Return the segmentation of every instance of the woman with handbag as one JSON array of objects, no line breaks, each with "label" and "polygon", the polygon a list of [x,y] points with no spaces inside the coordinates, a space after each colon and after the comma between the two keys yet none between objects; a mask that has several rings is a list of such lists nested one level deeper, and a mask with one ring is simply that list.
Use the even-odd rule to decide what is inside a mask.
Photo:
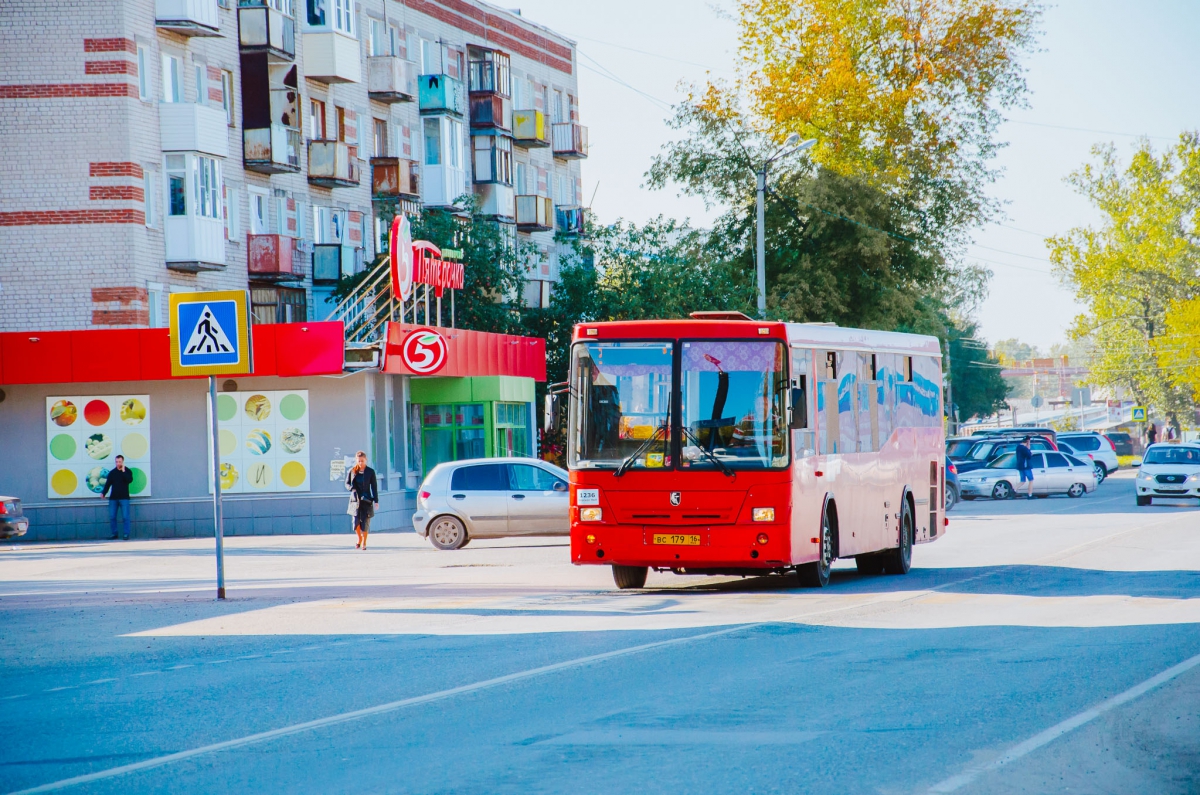
[{"label": "woman with handbag", "polygon": [[351,493],[347,513],[352,516],[357,539],[356,548],[366,549],[370,521],[378,507],[378,497],[376,473],[367,463],[366,453],[359,450],[356,454],[356,463],[347,473],[345,486]]}]

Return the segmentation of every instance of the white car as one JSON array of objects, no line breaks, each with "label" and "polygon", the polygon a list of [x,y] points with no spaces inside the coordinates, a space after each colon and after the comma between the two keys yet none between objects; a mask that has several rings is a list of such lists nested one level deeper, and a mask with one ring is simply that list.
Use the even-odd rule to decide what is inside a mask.
[{"label": "white car", "polygon": [[[1060,449],[1068,448],[1063,452],[1072,453],[1082,459],[1089,458],[1096,464],[1100,481],[1118,470],[1119,466],[1117,453],[1113,442],[1103,434],[1096,432],[1075,432],[1059,434],[1057,443]],[[1099,471],[1102,466],[1103,472]]]},{"label": "white car", "polygon": [[[1033,473],[1033,494],[1038,497],[1047,497],[1051,494],[1064,493],[1073,499],[1095,490],[1098,476],[1092,463],[1061,452],[1032,452],[1031,465]],[[994,499],[1008,499],[1024,495],[1025,486],[1020,483],[1020,474],[1016,467],[1016,457],[1014,453],[1008,453],[995,459],[983,468],[959,476],[960,494],[963,499],[970,500],[980,497],[990,497]]]},{"label": "white car", "polygon": [[446,550],[460,549],[473,538],[497,538],[515,536],[568,536],[570,531],[568,472],[539,459],[484,458],[442,463],[431,470],[418,490],[417,509],[413,516],[414,529],[420,536],[428,537],[436,548]]},{"label": "white car", "polygon": [[1150,445],[1143,456],[1136,480],[1136,501],[1138,506],[1150,505],[1154,497],[1165,498],[1200,498],[1200,446],[1165,443]]}]

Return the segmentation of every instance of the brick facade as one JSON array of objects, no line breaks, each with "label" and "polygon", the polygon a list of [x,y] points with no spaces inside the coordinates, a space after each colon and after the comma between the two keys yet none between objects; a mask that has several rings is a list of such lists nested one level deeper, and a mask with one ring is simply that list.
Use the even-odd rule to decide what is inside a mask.
[{"label": "brick facade", "polygon": [[[0,7],[0,133],[9,148],[0,168],[0,285],[7,309],[0,316],[0,331],[160,325],[166,316],[151,318],[148,295],[126,303],[97,302],[94,291],[135,289],[165,293],[180,290],[248,288],[246,236],[252,231],[250,195],[267,197],[266,233],[294,234],[309,243],[316,242],[314,207],[334,208],[363,223],[344,233],[344,242],[362,246],[367,263],[376,256],[369,157],[379,153],[421,160],[425,146],[417,103],[383,104],[367,96],[367,55],[371,19],[399,28],[401,56],[420,61],[420,40],[439,42],[464,53],[468,45],[498,47],[511,53],[513,80],[532,80],[540,108],[543,87],[578,97],[574,43],[520,17],[472,0],[358,0],[356,17],[363,82],[328,84],[305,77],[306,0],[296,0],[295,64],[299,76],[298,109],[303,128],[299,172],[268,175],[243,169],[242,96],[237,3],[217,11],[221,37],[187,37],[155,26],[155,0],[90,0],[86,3],[48,4],[34,0],[6,0]],[[227,156],[220,163],[228,219],[222,269],[193,273],[167,268],[169,195],[161,120],[164,54],[178,58],[183,103],[202,103],[223,113],[225,73],[233,76],[232,124],[227,127]],[[310,101],[327,102],[332,123],[335,106],[359,124],[356,146],[363,168],[358,187],[323,188],[307,179]],[[530,170],[529,189],[551,194],[562,179],[577,187],[580,162],[555,160],[548,150],[514,150],[514,160]],[[291,286],[305,288],[310,317],[324,318],[332,308],[313,284],[310,249],[303,245],[297,256],[304,278]],[[552,232],[521,236],[549,254],[551,274],[558,275]],[[388,152],[372,152],[375,119],[389,124]],[[463,118],[463,157],[470,174],[469,124]]]}]

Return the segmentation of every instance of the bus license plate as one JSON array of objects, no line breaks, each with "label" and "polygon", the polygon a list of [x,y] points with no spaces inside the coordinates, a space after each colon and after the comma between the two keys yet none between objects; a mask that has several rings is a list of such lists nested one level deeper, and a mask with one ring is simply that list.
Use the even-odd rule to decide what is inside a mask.
[{"label": "bus license plate", "polygon": [[652,543],[656,545],[675,545],[700,546],[700,535],[696,534],[653,534]]}]

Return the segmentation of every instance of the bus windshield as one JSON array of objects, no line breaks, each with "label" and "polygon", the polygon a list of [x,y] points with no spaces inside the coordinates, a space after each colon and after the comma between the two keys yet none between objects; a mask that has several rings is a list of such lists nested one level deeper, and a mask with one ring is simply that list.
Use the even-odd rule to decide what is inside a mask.
[{"label": "bus windshield", "polygon": [[616,468],[632,456],[629,468],[666,468],[671,466],[671,427],[670,408],[673,389],[673,342],[592,342],[576,345],[573,352],[571,397],[575,403],[569,466],[584,468]]},{"label": "bus windshield", "polygon": [[788,465],[785,395],[787,383],[784,371],[785,347],[777,341],[694,340],[682,342],[681,382],[682,402],[681,468],[699,469],[704,468],[738,469],[779,467]]}]

